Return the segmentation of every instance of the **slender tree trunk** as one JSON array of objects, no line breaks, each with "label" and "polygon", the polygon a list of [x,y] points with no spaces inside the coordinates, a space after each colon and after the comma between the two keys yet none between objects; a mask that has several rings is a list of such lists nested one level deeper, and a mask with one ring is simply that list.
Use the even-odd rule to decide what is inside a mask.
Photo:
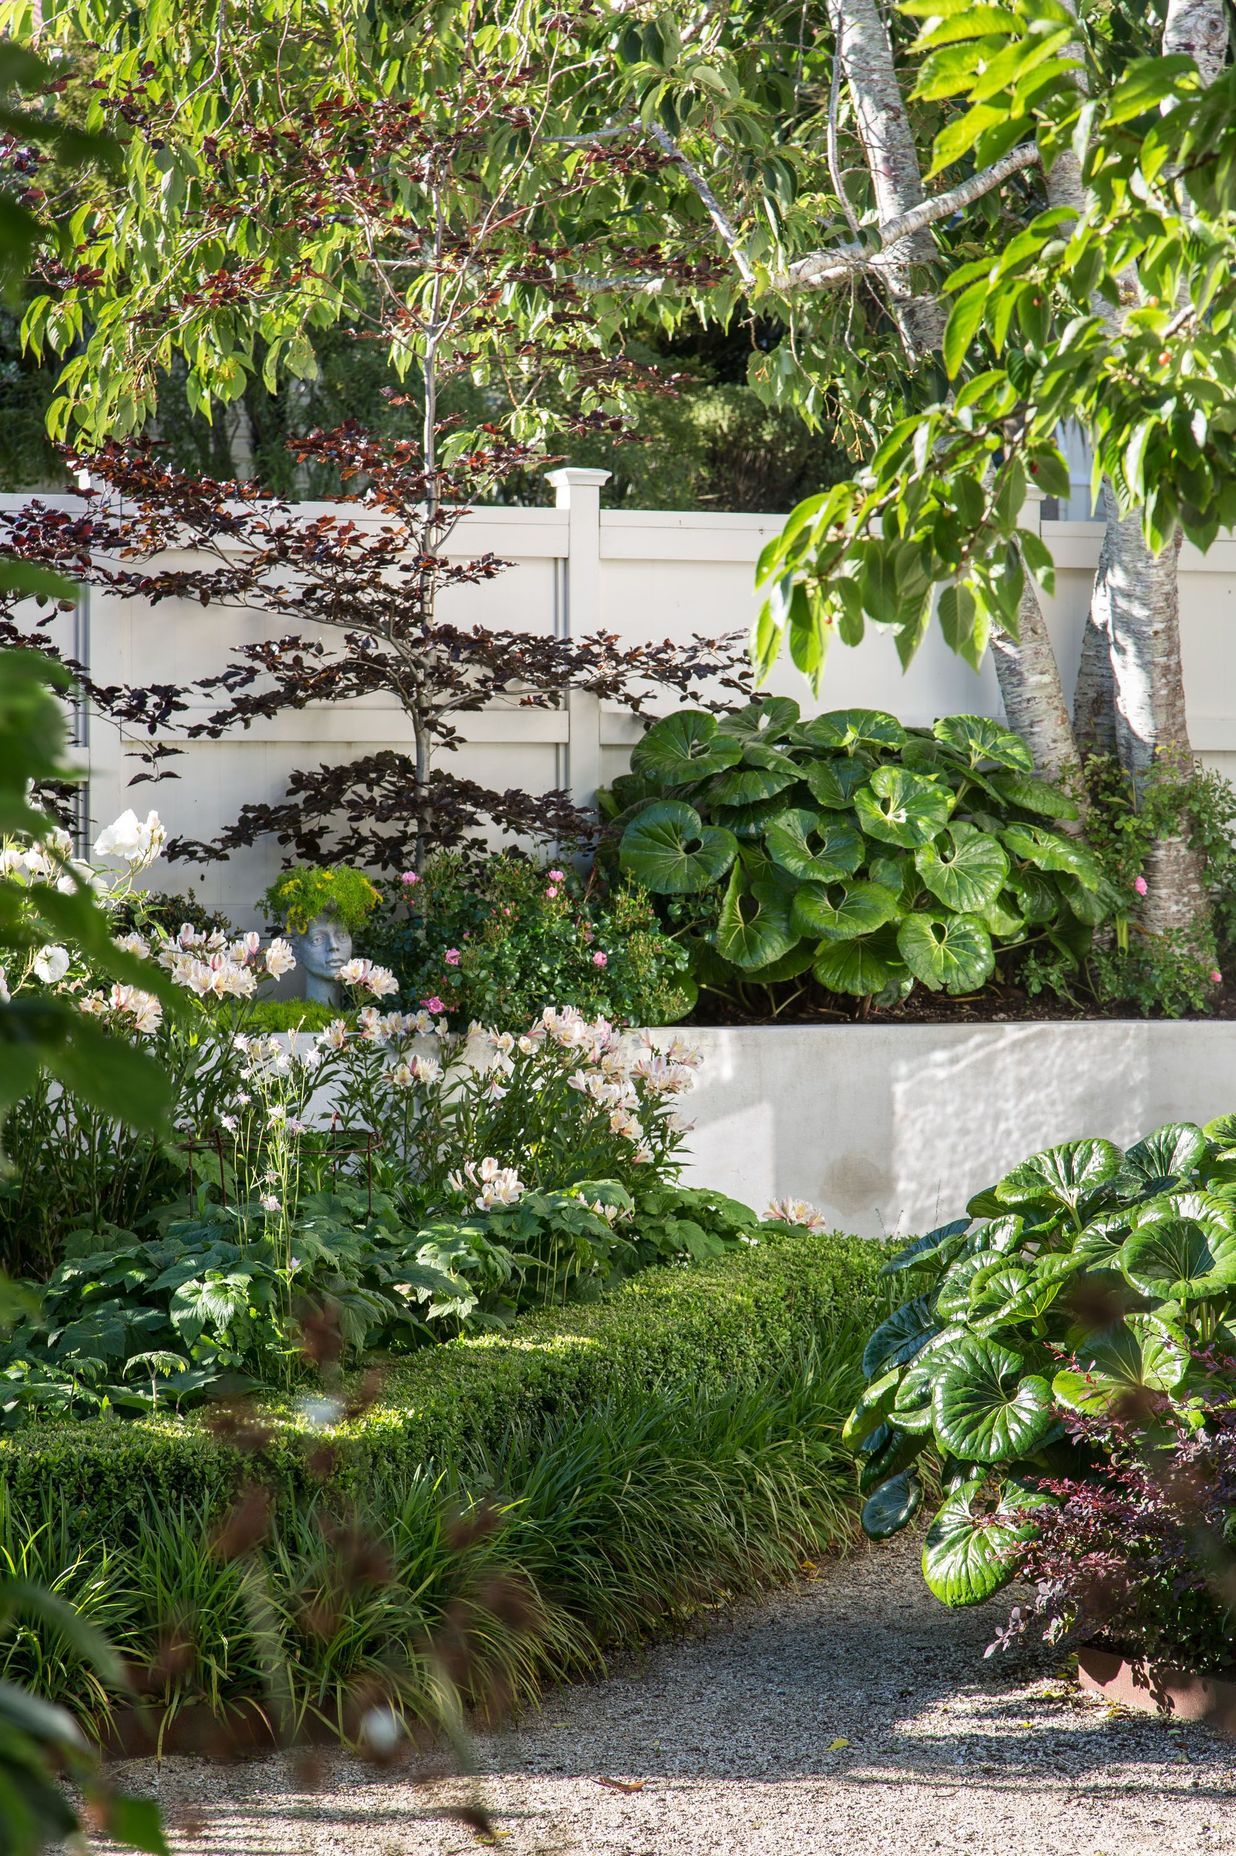
[{"label": "slender tree trunk", "polygon": [[1037,770],[1047,778],[1070,785],[1079,768],[1079,758],[1057,661],[1035,588],[1028,575],[1019,610],[1019,637],[1015,640],[1003,629],[992,634],[991,649],[1007,722],[1031,750]]},{"label": "slender tree trunk", "polygon": [[1094,755],[1117,757],[1114,685],[1112,661],[1112,623],[1111,592],[1108,582],[1110,551],[1106,534],[1102,543],[1084,634],[1074,697],[1073,726],[1079,754],[1084,758]]},{"label": "slender tree trunk", "polygon": [[[896,72],[889,32],[876,0],[828,0],[836,38],[836,51],[849,87],[858,133],[870,177],[878,219],[882,222],[901,216],[925,199],[916,143]],[[890,264],[886,272],[892,309],[909,355],[918,360],[940,349],[946,317],[940,299],[921,271],[935,265],[938,255],[929,227],[902,241],[903,263]]]},{"label": "slender tree trunk", "polygon": [[[879,219],[883,223],[907,213],[926,198],[916,143],[898,80],[888,28],[875,0],[828,0],[836,38],[836,52],[846,79]],[[1061,680],[1035,588],[1028,576],[1019,619],[1020,640],[1002,631],[993,640],[996,672],[1009,725],[1027,741],[1041,772],[1056,780],[1079,765]],[[929,227],[903,241],[904,261],[886,269],[891,306],[909,356],[917,360],[939,352],[947,315],[930,279],[938,255]]]}]

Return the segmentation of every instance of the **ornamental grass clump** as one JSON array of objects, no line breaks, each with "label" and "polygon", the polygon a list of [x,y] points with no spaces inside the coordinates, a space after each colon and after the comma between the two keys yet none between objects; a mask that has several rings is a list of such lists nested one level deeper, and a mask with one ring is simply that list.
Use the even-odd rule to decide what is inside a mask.
[{"label": "ornamental grass clump", "polygon": [[908,729],[884,712],[853,708],[802,720],[796,702],[773,696],[720,716],[682,709],[651,726],[632,754],[632,770],[603,795],[624,872],[662,900],[667,918],[684,938],[697,983],[749,1008],[756,987],[782,1004],[814,982],[828,991],[895,1005],[917,985],[951,994],[973,993],[990,979],[1003,955],[1036,945],[1075,971],[1095,928],[1116,906],[1096,857],[1071,829],[1079,810],[1070,795],[1035,775],[1030,751],[1019,737],[984,716],[943,717],[932,729]]},{"label": "ornamental grass clump", "polygon": [[1226,1115],[1206,1125],[1168,1124],[1123,1152],[1106,1139],[1079,1140],[1033,1156],[970,1201],[964,1216],[915,1240],[886,1266],[914,1291],[871,1335],[862,1358],[868,1386],[846,1424],[846,1438],[859,1453],[864,1528],[875,1539],[904,1528],[920,1506],[924,1463],[938,1475],[943,1501],[927,1533],[922,1565],[929,1588],[948,1605],[981,1603],[1014,1578],[1040,1528],[1052,1528],[1065,1483],[1105,1491],[1122,1452],[1104,1442],[1104,1427],[1120,1419],[1153,1464],[1177,1431],[1215,1437],[1232,1388],[1214,1362],[1236,1352],[1236,1118]]}]

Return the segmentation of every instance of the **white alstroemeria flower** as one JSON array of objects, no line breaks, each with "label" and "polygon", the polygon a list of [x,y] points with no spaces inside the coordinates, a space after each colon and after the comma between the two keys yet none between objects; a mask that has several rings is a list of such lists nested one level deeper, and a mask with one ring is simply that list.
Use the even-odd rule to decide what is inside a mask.
[{"label": "white alstroemeria flower", "polygon": [[130,807],[101,833],[94,846],[95,856],[125,863],[132,873],[145,868],[157,859],[168,835],[157,813],[151,810],[143,822]]},{"label": "white alstroemeria flower", "polygon": [[411,1060],[412,1073],[418,1083],[431,1086],[441,1078],[441,1065],[434,1059],[414,1055]]},{"label": "white alstroemeria flower", "polygon": [[64,978],[70,964],[70,955],[64,946],[57,944],[51,944],[43,947],[35,957],[32,970],[35,976],[45,984],[54,985]]},{"label": "white alstroemeria flower", "polygon": [[348,1037],[348,1029],[346,1021],[341,1018],[332,1021],[319,1035],[318,1042],[322,1047],[337,1051],[342,1050],[346,1045]]},{"label": "white alstroemeria flower", "polygon": [[284,937],[274,937],[265,950],[264,962],[268,976],[276,980],[295,968],[296,960],[290,943]]},{"label": "white alstroemeria flower", "polygon": [[280,1202],[277,1196],[273,1194],[263,1194],[259,1201],[262,1210],[270,1214],[278,1213],[280,1209]]},{"label": "white alstroemeria flower", "polygon": [[116,945],[124,951],[138,958],[148,958],[150,950],[147,942],[140,933],[132,932],[116,939]]},{"label": "white alstroemeria flower", "polygon": [[380,965],[366,963],[369,968],[365,982],[368,990],[376,998],[388,997],[398,993],[399,985],[392,971]]},{"label": "white alstroemeria flower", "polygon": [[478,1209],[487,1210],[496,1205],[508,1205],[517,1202],[523,1195],[524,1187],[516,1171],[510,1168],[501,1168],[484,1185],[475,1202]]},{"label": "white alstroemeria flower", "polygon": [[801,1199],[782,1198],[770,1203],[764,1214],[764,1221],[782,1222],[803,1227],[813,1232],[821,1232],[829,1230],[829,1222],[825,1215],[808,1202]]}]

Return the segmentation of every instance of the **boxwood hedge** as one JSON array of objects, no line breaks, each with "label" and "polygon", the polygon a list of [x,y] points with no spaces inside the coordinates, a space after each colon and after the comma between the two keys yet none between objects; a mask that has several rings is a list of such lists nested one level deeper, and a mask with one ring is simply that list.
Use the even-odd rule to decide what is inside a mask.
[{"label": "boxwood hedge", "polygon": [[[755,1245],[703,1266],[644,1271],[605,1301],[527,1316],[506,1332],[448,1343],[390,1363],[375,1400],[328,1432],[335,1449],[332,1477],[344,1492],[368,1496],[382,1483],[502,1455],[503,1439],[516,1429],[524,1440],[594,1406],[636,1403],[650,1393],[724,1394],[740,1386],[757,1386],[771,1362],[798,1348],[841,1314],[862,1325],[889,1305],[879,1277],[884,1247],[868,1240],[770,1229]],[[319,1491],[313,1460],[324,1440],[310,1402],[270,1402],[262,1413],[261,1437],[247,1458],[210,1418],[105,1419],[40,1425],[0,1438],[0,1485],[10,1505],[29,1515],[56,1508],[60,1525],[82,1541],[133,1539],[151,1509],[188,1504],[205,1511],[223,1506],[243,1473],[265,1478],[283,1500]]]}]

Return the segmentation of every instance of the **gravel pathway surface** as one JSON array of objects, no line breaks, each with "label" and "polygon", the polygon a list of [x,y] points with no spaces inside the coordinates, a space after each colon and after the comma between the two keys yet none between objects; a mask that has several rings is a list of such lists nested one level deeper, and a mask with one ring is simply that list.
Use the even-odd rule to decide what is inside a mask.
[{"label": "gravel pathway surface", "polygon": [[[515,1728],[479,1739],[480,1789],[498,1827],[497,1846],[515,1856],[913,1856],[939,1850],[954,1856],[1199,1856],[1236,1852],[1236,1747],[1199,1727],[1176,1727],[1083,1697],[1050,1657],[983,1660],[998,1611],[947,1613],[925,1594],[913,1541],[871,1549],[827,1566],[804,1587],[730,1610],[698,1637],[628,1659],[604,1682],[560,1690]],[[223,1766],[182,1758],[129,1765],[128,1781],[159,1793],[171,1822],[177,1856],[435,1856],[476,1851],[481,1840],[443,1810],[467,1792],[456,1781],[425,1784],[334,1756],[310,1792],[281,1757]]]}]

